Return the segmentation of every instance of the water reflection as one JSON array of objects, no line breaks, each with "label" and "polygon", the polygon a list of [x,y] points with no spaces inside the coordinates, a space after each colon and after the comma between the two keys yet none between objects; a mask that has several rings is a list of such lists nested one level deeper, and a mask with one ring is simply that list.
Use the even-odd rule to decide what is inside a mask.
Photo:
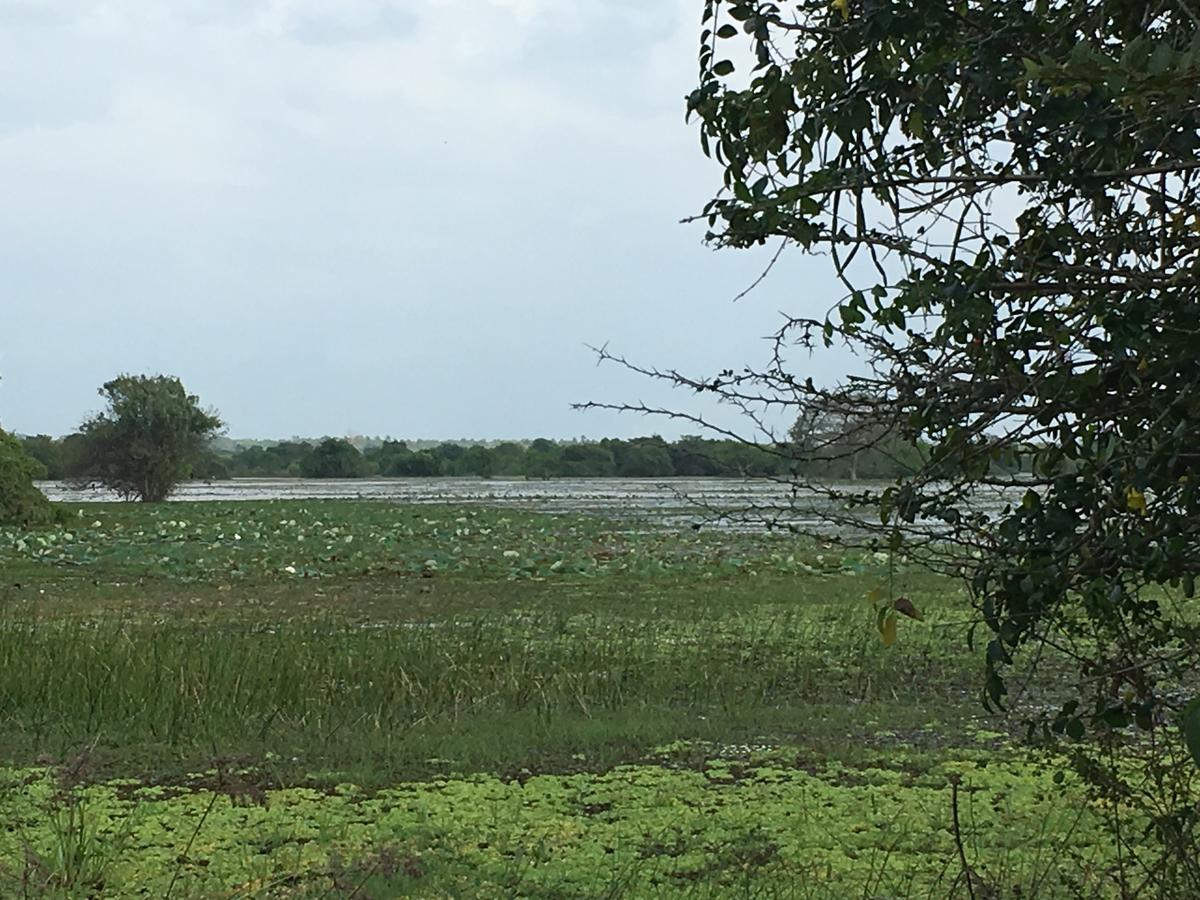
[{"label": "water reflection", "polygon": [[[687,526],[699,524],[733,530],[760,530],[769,519],[805,528],[830,527],[827,514],[840,512],[825,497],[771,480],[710,478],[630,479],[607,478],[546,480],[457,478],[353,479],[282,479],[233,479],[224,481],[184,483],[171,497],[172,501],[215,501],[331,499],[357,499],[412,504],[481,505],[518,508],[541,512],[586,512],[654,520],[660,524]],[[117,500],[113,493],[98,489],[80,489],[61,482],[42,482],[38,485],[51,500],[70,502],[101,502]],[[831,485],[849,493],[882,488],[886,485],[860,483]],[[1002,493],[980,498],[979,507],[1000,509],[1006,498]]]}]

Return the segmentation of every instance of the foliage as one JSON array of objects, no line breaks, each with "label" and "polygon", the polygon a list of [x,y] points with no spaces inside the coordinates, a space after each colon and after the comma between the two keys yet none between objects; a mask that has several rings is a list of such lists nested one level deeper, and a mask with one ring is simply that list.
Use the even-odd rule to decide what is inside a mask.
[{"label": "foliage", "polygon": [[539,515],[427,505],[406,511],[392,504],[354,501],[275,501],[260,503],[176,503],[147,510],[97,504],[78,507],[69,526],[52,532],[0,528],[0,563],[14,570],[22,564],[92,569],[118,579],[151,576],[198,582],[369,575],[465,576],[511,580],[591,578],[618,575],[673,577],[687,575],[715,578],[748,573],[804,575],[877,573],[887,567],[905,569],[884,553],[842,553],[834,544],[795,544],[783,536],[686,530],[683,534],[649,525],[630,531],[627,510],[622,521],[580,516]]},{"label": "foliage", "polygon": [[[345,442],[361,459],[342,446],[326,448],[306,440],[290,440],[220,451],[208,447],[193,461],[191,477],[197,479],[304,477],[470,477],[593,478],[744,477],[786,478],[798,472],[818,480],[845,480],[891,478],[916,468],[922,451],[893,438],[882,444],[874,440],[873,433],[857,434],[852,431],[842,435],[835,450],[808,454],[798,442],[788,453],[772,452],[733,440],[713,440],[690,435],[673,442],[656,436],[625,440],[605,438],[597,442],[558,442],[540,439],[528,443],[504,442],[495,445],[446,443],[416,451],[403,441],[388,440],[361,450]],[[57,440],[44,435],[21,438],[26,453],[46,466],[48,478],[56,480],[85,480],[92,465],[83,435],[75,434]]]},{"label": "foliage", "polygon": [[90,474],[101,484],[127,499],[136,498],[144,502],[164,501],[178,483],[188,478],[207,443],[224,426],[216,414],[201,407],[197,396],[188,394],[179,380],[169,376],[139,376],[123,375],[104,384],[100,390],[108,409],[86,420],[81,429],[92,461]]},{"label": "foliage", "polygon": [[[431,896],[600,898],[760,896],[829,899],[850,896],[970,896],[956,890],[953,837],[943,825],[950,779],[961,779],[975,795],[968,843],[985,896],[1114,896],[1107,882],[1097,811],[1058,803],[1052,773],[1013,761],[987,763],[978,749],[957,750],[936,761],[903,750],[857,765],[805,765],[796,748],[707,747],[677,743],[659,747],[651,761],[598,773],[534,773],[512,780],[485,774],[400,784],[370,794],[347,782],[321,791],[303,785],[263,789],[256,770],[224,766],[164,786],[128,781],[72,786],[68,796],[93,817],[95,833],[114,842],[96,845],[76,889],[96,891],[102,874],[104,897],[164,896],[175,878],[189,886],[188,896],[326,897],[331,896]],[[22,823],[0,835],[0,853],[10,880],[55,882],[56,838],[48,824],[64,802],[55,770],[0,770],[5,787],[0,806],[6,822]]]},{"label": "foliage", "polygon": [[55,514],[48,500],[33,483],[34,479],[43,476],[44,470],[37,462],[26,455],[17,439],[0,429],[0,525],[14,525],[26,527],[48,524],[55,521]]},{"label": "foliage", "polygon": [[612,456],[614,460],[616,474],[622,477],[661,477],[675,475],[675,470],[671,454],[671,445],[658,436],[647,438],[639,438],[628,441],[607,441]]},{"label": "foliage", "polygon": [[[1200,496],[1194,479],[1200,400],[1192,349],[1200,323],[1197,289],[1197,116],[1192,87],[1200,66],[1195,19],[1177,4],[1078,3],[848,4],[836,8],[714,0],[707,7],[699,87],[688,100],[707,150],[724,164],[727,192],[707,206],[711,241],[742,248],[777,236],[806,249],[826,248],[849,291],[830,320],[793,319],[783,333],[812,343],[844,337],[867,352],[876,373],[825,392],[780,370],[735,380],[720,393],[761,381],[861,420],[872,420],[931,447],[929,463],[882,498],[886,522],[943,521],[950,539],[982,551],[970,578],[990,630],[988,699],[1004,698],[1003,671],[1019,648],[1056,630],[1064,639],[1089,638],[1097,652],[1079,648],[1093,685],[1108,677],[1090,719],[1112,725],[1151,720],[1167,699],[1157,686],[1197,662],[1167,648],[1197,635],[1164,627],[1160,606],[1143,592],[1145,584],[1173,585],[1189,596],[1200,559]],[[968,505],[973,487],[998,478],[1026,492],[998,522],[979,521]],[[721,48],[743,34],[755,60],[749,78],[736,81]],[[1033,479],[997,470],[997,462],[1029,457]],[[876,266],[852,266],[860,254]]]},{"label": "foliage", "polygon": [[[766,365],[697,378],[670,371],[638,370],[740,406],[756,431],[745,442],[785,455],[790,444],[774,432],[781,411],[829,410],[929,451],[923,463],[886,491],[842,494],[846,504],[879,510],[881,539],[966,575],[986,633],[984,699],[993,707],[1009,702],[1013,666],[1036,666],[1045,646],[1056,647],[1072,659],[1070,676],[1055,669],[1045,687],[1062,706],[1037,720],[1046,739],[1094,730],[1113,741],[1126,729],[1153,731],[1173,721],[1199,688],[1200,629],[1191,599],[1200,565],[1200,369],[1194,361],[1200,326],[1200,105],[1200,19],[1189,3],[1067,0],[935,2],[706,0],[700,45],[700,83],[686,101],[705,152],[723,168],[723,188],[700,215],[714,246],[744,248],[774,241],[827,257],[844,291],[827,314],[787,317]],[[796,363],[796,350],[819,352],[841,341],[858,350],[869,369],[836,385],[817,385]],[[1155,795],[1160,823],[1197,821],[1197,811],[1166,790]],[[993,518],[975,503],[983,488],[1005,490],[1006,508]]]},{"label": "foliage", "polygon": [[368,464],[374,467],[378,474],[389,477],[428,477],[443,474],[443,461],[434,450],[412,451],[403,441],[385,441],[382,445],[366,454]]},{"label": "foliage", "polygon": [[58,480],[64,477],[61,461],[61,448],[58,442],[48,435],[39,435],[35,436],[18,436],[17,438],[25,455],[38,463],[41,478]]},{"label": "foliage", "polygon": [[361,453],[346,439],[326,438],[304,456],[300,463],[300,473],[303,477],[314,478],[361,478],[368,473]]},{"label": "foliage", "polygon": [[616,466],[610,448],[594,444],[570,444],[563,448],[559,457],[559,470],[568,477],[581,477],[593,473],[600,476],[610,476],[615,474]]},{"label": "foliage", "polygon": [[877,479],[910,474],[921,468],[923,462],[922,447],[907,441],[876,416],[868,416],[857,410],[834,407],[813,401],[802,408],[789,433],[789,454],[803,463],[797,470],[806,475],[820,469],[841,478],[856,481],[861,477]]},{"label": "foliage", "polygon": [[297,477],[300,473],[302,462],[313,448],[308,442],[294,441],[283,441],[266,446],[251,446],[223,459],[231,476],[254,477]]}]

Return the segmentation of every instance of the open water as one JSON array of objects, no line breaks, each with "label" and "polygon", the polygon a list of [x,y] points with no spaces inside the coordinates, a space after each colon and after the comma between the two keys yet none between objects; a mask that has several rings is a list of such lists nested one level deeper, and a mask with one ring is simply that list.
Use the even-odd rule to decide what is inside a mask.
[{"label": "open water", "polygon": [[[542,512],[581,512],[642,519],[675,526],[698,525],[739,530],[760,530],[769,521],[809,530],[834,528],[829,515],[845,514],[826,498],[788,483],[759,479],[697,478],[644,479],[597,478],[543,480],[456,478],[336,479],[233,479],[224,481],[184,483],[170,498],[174,501],[292,500],[301,499],[359,499],[410,504],[482,505],[519,508]],[[58,482],[42,482],[38,485],[51,500],[71,502],[103,502],[117,499],[112,493],[98,489],[82,489]],[[1009,497],[997,493],[978,498],[979,507],[998,510]],[[885,485],[862,483],[832,485],[840,490],[860,492]]]}]

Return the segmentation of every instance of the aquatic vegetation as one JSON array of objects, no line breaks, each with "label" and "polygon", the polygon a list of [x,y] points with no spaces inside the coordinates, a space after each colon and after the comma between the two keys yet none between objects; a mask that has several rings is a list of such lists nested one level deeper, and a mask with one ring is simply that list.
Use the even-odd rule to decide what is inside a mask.
[{"label": "aquatic vegetation", "polygon": [[[513,510],[313,501],[72,507],[66,527],[0,532],[0,818],[0,883],[30,896],[321,897],[965,896],[964,857],[979,883],[1021,897],[1107,896],[1115,856],[1102,813],[1053,755],[1032,756],[1012,741],[1013,721],[984,714],[972,697],[979,662],[963,648],[971,618],[958,585],[889,556],[769,535],[683,532],[583,516],[551,516]],[[881,641],[878,609],[903,594],[921,618],[904,617]],[[954,796],[960,799],[960,828],[950,814]]]},{"label": "aquatic vegetation", "polygon": [[674,530],[581,516],[553,516],[485,508],[401,507],[388,503],[341,501],[279,501],[256,503],[180,503],[134,510],[120,505],[94,504],[75,507],[71,525],[62,529],[28,532],[13,528],[0,529],[0,562],[31,561],[103,571],[198,580],[390,574],[463,574],[478,577],[519,579],[596,576],[608,574],[673,575],[693,570],[709,577],[748,572],[815,573],[878,567],[878,559],[849,556],[778,535],[742,535]]},{"label": "aquatic vegetation", "polygon": [[[949,780],[960,779],[966,799],[964,837],[979,878],[1005,895],[1064,896],[1103,888],[1106,842],[1097,815],[1085,804],[1065,805],[1053,769],[964,751],[935,762],[898,752],[885,767],[807,766],[795,748],[775,748],[685,767],[670,764],[623,766],[601,773],[551,774],[502,779],[489,775],[436,779],[367,793],[351,784],[262,790],[237,771],[198,773],[187,783],[150,786],[124,781],[73,788],[72,799],[93,820],[94,833],[127,848],[71,875],[76,886],[95,888],[102,879],[105,897],[161,895],[172,881],[185,887],[178,896],[318,896],[359,879],[373,882],[379,896],[512,896],[575,897],[722,895],[751,887],[770,896],[838,897],[870,891],[873,896],[952,896],[957,879],[955,839],[949,828]],[[0,815],[20,825],[0,838],[0,859],[25,859],[47,883],[69,877],[57,860],[53,812],[65,800],[52,772],[8,771]]]}]

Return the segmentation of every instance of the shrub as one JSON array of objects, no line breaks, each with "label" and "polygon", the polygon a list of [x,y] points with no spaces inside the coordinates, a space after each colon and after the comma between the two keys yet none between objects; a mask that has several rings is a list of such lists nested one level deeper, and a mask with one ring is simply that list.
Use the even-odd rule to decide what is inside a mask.
[{"label": "shrub", "polygon": [[0,524],[30,526],[50,524],[56,520],[55,510],[45,496],[32,482],[41,470],[39,464],[26,455],[17,439],[0,429]]}]

